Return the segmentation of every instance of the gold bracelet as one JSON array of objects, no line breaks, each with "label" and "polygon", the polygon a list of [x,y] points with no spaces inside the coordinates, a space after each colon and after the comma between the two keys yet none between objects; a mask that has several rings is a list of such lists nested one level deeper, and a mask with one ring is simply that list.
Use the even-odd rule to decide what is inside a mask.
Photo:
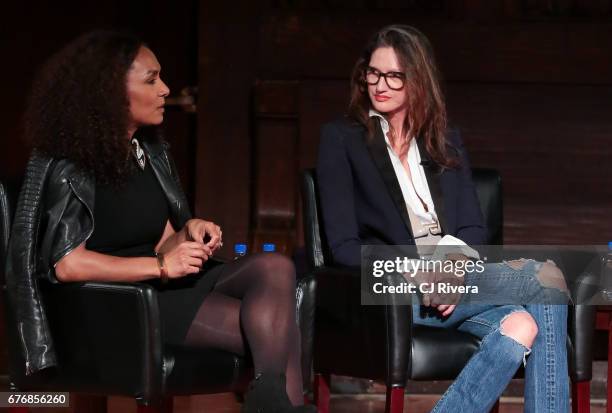
[{"label": "gold bracelet", "polygon": [[162,285],[167,283],[169,278],[165,263],[164,257],[165,256],[161,253],[156,252],[155,254],[156,256],[157,262],[160,272],[160,277]]}]

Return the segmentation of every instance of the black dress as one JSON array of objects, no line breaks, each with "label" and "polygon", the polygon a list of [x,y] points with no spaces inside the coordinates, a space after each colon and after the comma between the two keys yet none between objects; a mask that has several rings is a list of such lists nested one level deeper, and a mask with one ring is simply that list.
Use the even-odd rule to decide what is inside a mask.
[{"label": "black dress", "polygon": [[[169,209],[167,199],[148,162],[144,170],[136,169],[120,188],[96,185],[94,212],[94,231],[86,243],[86,249],[110,255],[124,257],[155,257],[154,248],[161,237],[169,217]],[[220,261],[208,260],[200,273],[171,280],[168,284],[162,285],[157,278],[146,281],[157,290],[162,326],[162,337],[166,343],[181,344],[203,300],[215,285],[223,266]]]}]

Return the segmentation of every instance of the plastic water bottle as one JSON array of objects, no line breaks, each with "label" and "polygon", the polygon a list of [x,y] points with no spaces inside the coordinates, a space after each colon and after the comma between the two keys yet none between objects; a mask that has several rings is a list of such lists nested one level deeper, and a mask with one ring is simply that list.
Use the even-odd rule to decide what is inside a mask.
[{"label": "plastic water bottle", "polygon": [[263,252],[274,252],[276,251],[276,247],[274,243],[264,243],[262,247],[263,248]]},{"label": "plastic water bottle", "polygon": [[237,243],[235,244],[234,245],[234,260],[236,260],[247,255],[248,248],[246,243]]},{"label": "plastic water bottle", "polygon": [[607,254],[603,257],[602,261],[604,274],[605,275],[609,277],[612,277],[612,241],[611,241],[609,242],[608,243],[608,247]]}]

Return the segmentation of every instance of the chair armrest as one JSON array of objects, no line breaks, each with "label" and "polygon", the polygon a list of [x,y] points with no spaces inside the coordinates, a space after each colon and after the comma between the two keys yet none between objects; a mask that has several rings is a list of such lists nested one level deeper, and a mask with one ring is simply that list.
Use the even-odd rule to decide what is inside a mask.
[{"label": "chair armrest", "polygon": [[[343,352],[353,365],[345,366],[344,370],[353,370],[352,374],[360,374],[355,369],[363,368],[363,377],[371,377],[372,373],[386,380],[387,385],[396,386],[404,386],[407,378],[408,364],[410,355],[412,331],[412,306],[393,303],[395,296],[389,295],[388,305],[361,305],[361,275],[358,269],[331,267],[322,267],[313,273],[316,280],[316,313],[315,334],[321,334],[336,339],[327,345],[333,344],[339,352]],[[316,346],[315,359],[319,356],[317,352],[322,350],[323,344]],[[320,338],[315,336],[315,342]],[[331,361],[331,355],[327,359]]]},{"label": "chair armrest", "polygon": [[[568,352],[570,377],[573,382],[588,381],[592,380],[593,342],[595,330],[596,312],[597,309],[595,305],[583,304],[569,305],[568,312]],[[585,272],[577,278],[571,289],[572,297],[575,303],[580,303],[587,302],[595,293],[599,291],[599,279],[600,275],[590,272]]]},{"label": "chair armrest", "polygon": [[303,386],[305,391],[311,390],[312,384],[311,372],[312,368],[314,330],[316,290],[316,279],[314,274],[307,274],[298,280],[296,290],[297,314],[298,326],[300,330],[301,342],[301,354]]},{"label": "chair armrest", "polygon": [[87,282],[83,283],[49,284],[42,283],[43,299],[58,355],[58,369],[62,372],[61,376],[75,379],[75,390],[134,395],[139,393],[146,401],[156,398],[161,394],[163,373],[163,350],[161,336],[161,327],[156,291],[147,283],[113,283]]},{"label": "chair armrest", "polygon": [[[387,329],[387,345],[388,349],[387,358],[387,376],[386,381],[389,386],[398,387],[404,387],[407,380],[408,368],[410,356],[413,327],[412,306],[393,302],[385,306],[385,318]],[[395,295],[391,295],[391,299],[395,298]]]}]

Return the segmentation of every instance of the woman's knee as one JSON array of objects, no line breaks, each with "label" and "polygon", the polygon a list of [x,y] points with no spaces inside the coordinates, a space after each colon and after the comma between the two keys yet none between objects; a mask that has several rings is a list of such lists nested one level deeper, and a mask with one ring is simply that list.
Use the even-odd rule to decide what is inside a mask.
[{"label": "woman's knee", "polygon": [[538,333],[538,327],[536,322],[532,316],[526,311],[517,311],[509,315],[504,319],[502,321],[500,325],[500,330],[502,334],[511,338],[526,347],[530,349],[532,346]]},{"label": "woman's knee", "polygon": [[560,268],[557,266],[555,262],[551,260],[547,260],[546,262],[541,263],[538,266],[538,270],[536,274],[537,279],[543,287],[554,288],[567,294],[569,291],[564,275]]},{"label": "woman's knee", "polygon": [[505,264],[515,270],[520,271],[528,263],[533,262],[535,266],[535,278],[542,287],[556,289],[564,293],[568,294],[569,290],[563,273],[553,260],[548,260],[542,262],[521,258],[521,259],[509,261],[505,261]]},{"label": "woman's knee", "polygon": [[259,282],[272,283],[278,287],[295,288],[295,268],[292,260],[281,254],[277,253],[266,253],[264,254],[260,254],[253,257],[255,266],[256,266],[259,274]]}]

